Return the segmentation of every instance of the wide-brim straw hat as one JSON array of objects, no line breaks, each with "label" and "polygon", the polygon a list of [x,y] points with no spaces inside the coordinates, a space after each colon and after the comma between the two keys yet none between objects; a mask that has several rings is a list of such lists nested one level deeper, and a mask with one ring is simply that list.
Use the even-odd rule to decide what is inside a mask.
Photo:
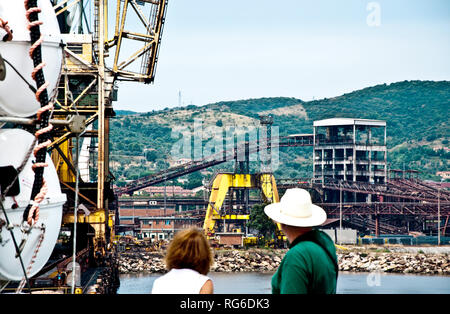
[{"label": "wide-brim straw hat", "polygon": [[266,215],[276,222],[287,225],[301,227],[308,227],[317,226],[323,224],[327,218],[326,212],[319,206],[312,204],[311,197],[308,191],[298,188],[294,188],[286,190],[286,191],[279,203],[268,204],[264,209]]}]

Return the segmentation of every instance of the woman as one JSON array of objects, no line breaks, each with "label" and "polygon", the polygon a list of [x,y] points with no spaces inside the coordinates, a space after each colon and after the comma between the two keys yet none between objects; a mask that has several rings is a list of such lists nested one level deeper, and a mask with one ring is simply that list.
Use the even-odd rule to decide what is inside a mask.
[{"label": "woman", "polygon": [[210,278],[206,276],[210,270],[213,260],[209,244],[203,233],[194,228],[179,231],[169,246],[165,257],[167,273],[154,281],[152,292],[154,294],[213,294],[213,284]]}]

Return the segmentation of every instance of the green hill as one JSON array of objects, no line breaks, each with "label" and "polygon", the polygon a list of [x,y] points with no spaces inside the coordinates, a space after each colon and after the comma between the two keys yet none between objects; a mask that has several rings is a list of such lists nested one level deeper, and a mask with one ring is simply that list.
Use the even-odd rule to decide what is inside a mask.
[{"label": "green hill", "polygon": [[[299,99],[282,97],[220,102],[203,106],[190,106],[143,113],[132,113],[120,114],[111,122],[111,170],[121,185],[126,180],[134,179],[174,165],[176,161],[171,159],[171,149],[180,137],[172,138],[171,132],[177,128],[184,128],[193,131],[194,123],[201,121],[203,130],[203,145],[210,141],[211,130],[224,129],[231,126],[239,127],[259,125],[258,114],[271,114],[274,119],[274,126],[278,126],[280,135],[304,133],[312,133],[313,121],[335,117],[378,119],[387,121],[388,149],[388,160],[391,168],[412,169],[421,171],[420,176],[425,179],[437,179],[435,175],[436,171],[448,170],[450,154],[448,141],[449,135],[450,81],[404,81],[396,83],[379,85],[348,93],[337,97],[305,102]],[[280,148],[280,166],[274,174],[278,177],[312,177],[312,147],[300,148]],[[216,167],[233,169],[233,163],[229,162]],[[192,174],[187,179],[198,182],[199,174]],[[209,178],[214,169],[210,169],[201,173]],[[256,162],[251,166],[256,170]]]}]

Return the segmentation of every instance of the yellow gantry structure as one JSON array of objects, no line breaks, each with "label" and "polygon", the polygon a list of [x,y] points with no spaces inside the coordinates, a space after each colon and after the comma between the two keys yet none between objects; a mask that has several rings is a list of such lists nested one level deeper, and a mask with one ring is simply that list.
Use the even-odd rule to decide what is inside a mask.
[{"label": "yellow gantry structure", "polygon": [[245,174],[223,173],[218,173],[214,179],[211,190],[209,202],[207,209],[203,226],[203,229],[208,238],[214,237],[215,232],[216,222],[219,220],[233,219],[234,220],[249,220],[249,214],[224,214],[221,209],[227,194],[232,188],[260,189],[266,202],[270,203],[279,202],[279,197],[275,179],[272,174]]}]

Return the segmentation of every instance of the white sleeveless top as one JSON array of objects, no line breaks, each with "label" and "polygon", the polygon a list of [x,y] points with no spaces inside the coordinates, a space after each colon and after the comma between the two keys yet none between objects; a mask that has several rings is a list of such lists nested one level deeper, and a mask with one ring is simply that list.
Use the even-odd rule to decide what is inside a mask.
[{"label": "white sleeveless top", "polygon": [[200,290],[206,281],[210,279],[209,277],[201,274],[194,270],[185,268],[186,269],[172,269],[167,273],[154,281],[152,290],[152,294],[199,294]]}]

